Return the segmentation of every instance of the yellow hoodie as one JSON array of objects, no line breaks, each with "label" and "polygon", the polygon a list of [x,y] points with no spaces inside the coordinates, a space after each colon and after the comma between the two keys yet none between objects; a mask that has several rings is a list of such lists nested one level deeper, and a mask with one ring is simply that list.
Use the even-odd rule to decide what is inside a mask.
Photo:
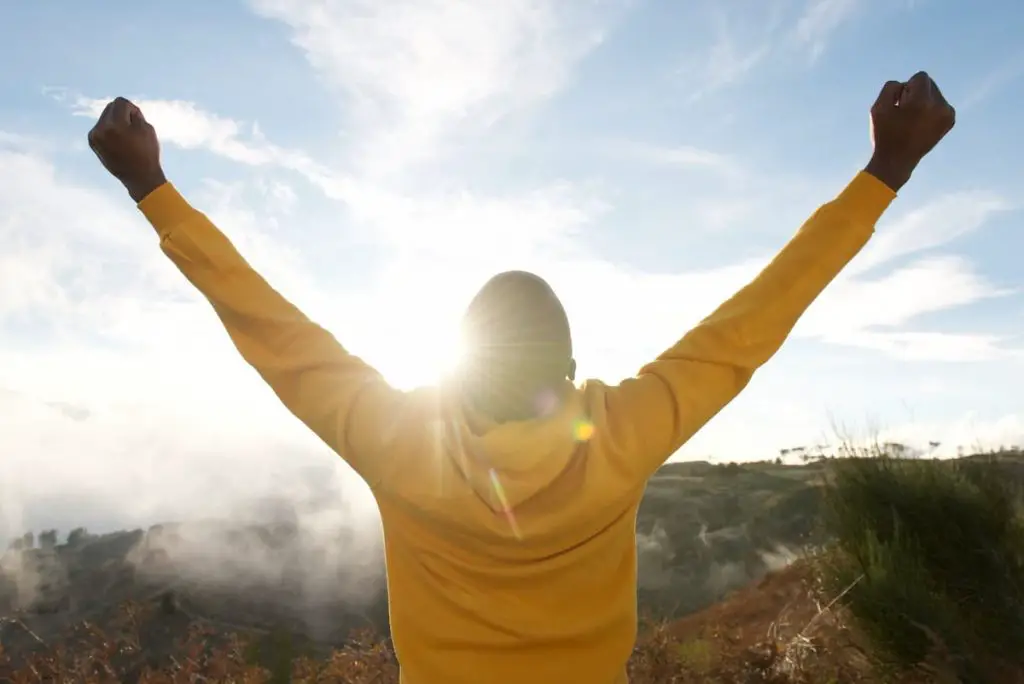
[{"label": "yellow hoodie", "polygon": [[864,245],[895,193],[874,177],[862,171],[836,199],[820,208],[758,277],[634,377],[612,387],[592,380],[575,390],[557,416],[538,421],[498,424],[468,413],[451,393],[436,387],[401,393],[283,298],[248,265],[225,236],[166,183],[138,205],[159,234],[162,250],[213,306],[241,355],[269,384],[284,404],[366,480],[378,501],[385,539],[391,626],[405,684],[623,684],[637,629],[635,517],[647,480],[663,462],[745,387],[754,372],[778,350],[802,313]]}]

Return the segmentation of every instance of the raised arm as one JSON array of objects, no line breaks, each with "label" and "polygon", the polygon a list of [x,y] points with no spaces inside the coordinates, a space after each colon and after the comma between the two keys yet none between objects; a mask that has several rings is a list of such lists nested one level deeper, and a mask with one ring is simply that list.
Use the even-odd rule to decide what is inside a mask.
[{"label": "raised arm", "polygon": [[955,114],[929,76],[921,72],[906,82],[887,82],[871,111],[874,151],[872,159],[839,196],[816,211],[769,265],[752,281],[634,377],[607,391],[597,437],[608,440],[608,455],[619,460],[619,471],[646,478],[747,386],[754,372],[777,352],[805,310],[869,240],[876,223],[920,161],[953,126]]},{"label": "raised arm", "polygon": [[384,472],[379,460],[380,436],[388,433],[386,422],[395,415],[403,395],[389,386],[374,369],[347,352],[330,333],[311,321],[255,272],[230,242],[204,214],[190,206],[172,185],[167,183],[160,166],[158,141],[153,129],[134,105],[120,97],[107,106],[89,137],[90,145],[108,170],[121,181],[159,235],[162,250],[197,289],[208,299],[243,358],[264,378],[288,409],[373,485]]}]

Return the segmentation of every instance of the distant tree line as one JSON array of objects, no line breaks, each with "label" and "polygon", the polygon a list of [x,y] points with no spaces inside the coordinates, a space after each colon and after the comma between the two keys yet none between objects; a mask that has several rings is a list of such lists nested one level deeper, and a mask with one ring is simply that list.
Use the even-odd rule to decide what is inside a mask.
[{"label": "distant tree line", "polygon": [[[37,548],[44,550],[55,549],[58,545],[58,529],[48,529],[39,533],[38,537],[31,531],[26,532],[22,535],[11,540],[8,545],[8,549],[14,551],[22,551]],[[90,537],[86,528],[78,527],[68,533],[66,540],[67,546],[78,546]]]}]

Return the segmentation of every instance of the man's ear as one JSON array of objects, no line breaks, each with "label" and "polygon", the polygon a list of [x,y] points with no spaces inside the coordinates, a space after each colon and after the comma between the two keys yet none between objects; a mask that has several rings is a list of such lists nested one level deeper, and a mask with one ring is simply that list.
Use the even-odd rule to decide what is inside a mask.
[{"label": "man's ear", "polygon": [[567,378],[571,381],[575,381],[577,366],[575,359],[570,359],[567,371]]}]

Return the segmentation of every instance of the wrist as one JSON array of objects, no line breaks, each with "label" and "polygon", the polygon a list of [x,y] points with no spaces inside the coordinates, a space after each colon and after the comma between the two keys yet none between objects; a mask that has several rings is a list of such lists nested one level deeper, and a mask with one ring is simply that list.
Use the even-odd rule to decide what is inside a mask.
[{"label": "wrist", "polygon": [[909,181],[916,164],[905,162],[875,154],[869,161],[863,170],[882,182],[896,193]]},{"label": "wrist", "polygon": [[162,169],[158,169],[137,178],[126,179],[122,183],[132,199],[136,204],[140,203],[143,199],[167,181]]}]

